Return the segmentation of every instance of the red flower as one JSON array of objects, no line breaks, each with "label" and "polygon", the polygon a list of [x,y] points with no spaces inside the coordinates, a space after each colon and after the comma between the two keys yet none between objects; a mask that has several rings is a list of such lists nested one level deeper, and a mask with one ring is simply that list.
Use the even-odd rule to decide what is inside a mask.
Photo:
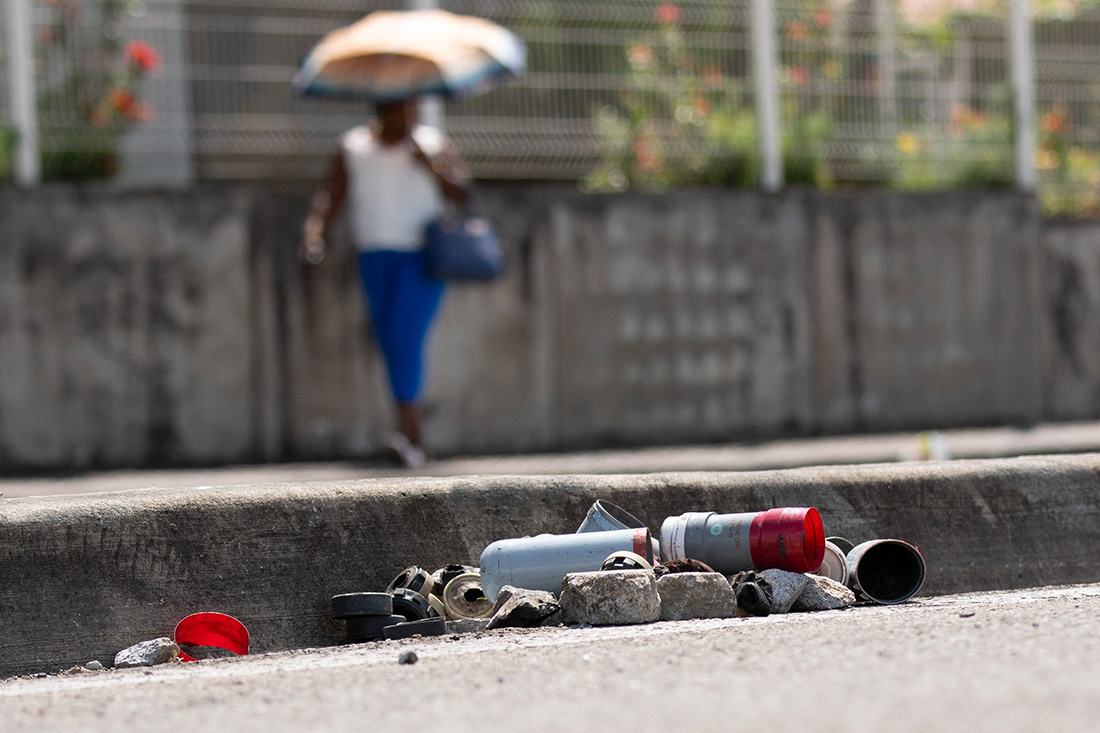
[{"label": "red flower", "polygon": [[682,10],[675,2],[663,2],[657,6],[655,13],[655,18],[658,24],[668,25],[676,23],[682,18]]},{"label": "red flower", "polygon": [[789,79],[796,85],[803,86],[809,83],[810,79],[809,71],[805,67],[799,66],[789,68]]},{"label": "red flower", "polygon": [[136,101],[132,93],[126,89],[116,88],[111,91],[108,97],[108,101],[111,108],[117,112],[126,115],[132,114]]},{"label": "red flower", "polygon": [[787,26],[787,35],[791,40],[798,41],[805,40],[809,34],[809,29],[807,25],[800,21],[794,21]]},{"label": "red flower", "polygon": [[815,20],[818,26],[822,29],[828,29],[832,24],[832,16],[829,10],[825,8],[819,8],[815,14]]},{"label": "red flower", "polygon": [[719,87],[725,82],[721,71],[715,66],[708,66],[703,69],[702,75],[705,82],[708,86],[715,89]]},{"label": "red flower", "polygon": [[629,49],[628,55],[631,62],[635,64],[642,65],[647,64],[653,60],[653,54],[652,50],[648,45],[642,44],[637,44]]},{"label": "red flower", "polygon": [[1064,117],[1052,112],[1044,114],[1041,118],[1041,127],[1044,132],[1051,133],[1063,132],[1066,128],[1066,121]]},{"label": "red flower", "polygon": [[139,40],[133,40],[128,43],[125,50],[126,56],[130,63],[132,65],[142,72],[147,73],[153,72],[160,66],[161,62],[159,54],[146,42]]}]

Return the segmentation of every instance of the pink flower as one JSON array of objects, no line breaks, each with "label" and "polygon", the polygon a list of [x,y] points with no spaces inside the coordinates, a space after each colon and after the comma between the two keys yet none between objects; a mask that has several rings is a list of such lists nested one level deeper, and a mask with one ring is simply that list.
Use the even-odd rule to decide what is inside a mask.
[{"label": "pink flower", "polygon": [[668,25],[676,23],[682,18],[682,10],[675,2],[663,2],[657,6],[655,13],[655,18],[657,23],[664,25]]},{"label": "pink flower", "polygon": [[631,62],[635,64],[642,65],[647,64],[653,60],[653,54],[652,50],[648,45],[642,44],[636,44],[629,49],[628,55]]},{"label": "pink flower", "polygon": [[798,21],[794,21],[787,26],[787,35],[791,40],[798,41],[805,40],[809,34],[809,28],[804,22]]},{"label": "pink flower", "polygon": [[723,76],[720,70],[715,66],[708,66],[703,69],[702,75],[705,82],[708,86],[715,89],[720,87],[724,82]]},{"label": "pink flower", "polygon": [[810,76],[809,72],[805,67],[799,66],[795,66],[789,68],[789,78],[796,86],[805,86],[810,80]]}]

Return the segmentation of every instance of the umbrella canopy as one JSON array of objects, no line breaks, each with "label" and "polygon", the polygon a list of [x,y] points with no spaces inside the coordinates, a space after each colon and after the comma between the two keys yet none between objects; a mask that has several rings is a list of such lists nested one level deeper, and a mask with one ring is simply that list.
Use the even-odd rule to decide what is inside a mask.
[{"label": "umbrella canopy", "polygon": [[501,78],[522,73],[525,69],[525,46],[518,37],[495,23],[481,18],[457,15],[441,10],[377,11],[351,25],[329,33],[313,49],[302,64],[294,79],[294,87],[306,95],[368,97],[377,101],[387,101],[427,94],[452,96],[482,91]]}]

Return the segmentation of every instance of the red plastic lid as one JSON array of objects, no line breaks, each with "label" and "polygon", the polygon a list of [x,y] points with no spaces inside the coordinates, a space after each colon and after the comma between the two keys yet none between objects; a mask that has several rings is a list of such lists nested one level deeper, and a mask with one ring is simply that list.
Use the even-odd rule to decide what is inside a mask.
[{"label": "red plastic lid", "polygon": [[774,508],[758,514],[754,517],[750,526],[750,548],[754,566],[759,570],[775,568],[801,573],[816,572],[823,562],[825,550],[825,535],[820,514],[814,507]]},{"label": "red plastic lid", "polygon": [[[203,612],[187,616],[178,623],[174,632],[174,639],[177,644],[184,643],[202,646],[213,646],[227,649],[243,656],[249,654],[249,634],[245,626],[235,618],[224,614],[212,612]],[[194,661],[187,654],[180,654],[185,661]]]}]

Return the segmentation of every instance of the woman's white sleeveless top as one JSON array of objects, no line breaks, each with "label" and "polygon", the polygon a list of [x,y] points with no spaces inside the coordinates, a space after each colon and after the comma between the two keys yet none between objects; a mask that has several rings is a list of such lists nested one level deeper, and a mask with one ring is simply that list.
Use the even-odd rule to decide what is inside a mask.
[{"label": "woman's white sleeveless top", "polygon": [[[348,199],[354,242],[359,251],[379,250],[414,251],[421,249],[425,226],[443,213],[445,205],[439,186],[425,166],[416,160],[409,142],[403,141],[393,145],[382,145],[367,126],[359,126],[350,130],[341,137],[340,145],[348,178]],[[438,129],[418,125],[412,133],[416,142],[429,157],[443,151],[444,137]]]}]

